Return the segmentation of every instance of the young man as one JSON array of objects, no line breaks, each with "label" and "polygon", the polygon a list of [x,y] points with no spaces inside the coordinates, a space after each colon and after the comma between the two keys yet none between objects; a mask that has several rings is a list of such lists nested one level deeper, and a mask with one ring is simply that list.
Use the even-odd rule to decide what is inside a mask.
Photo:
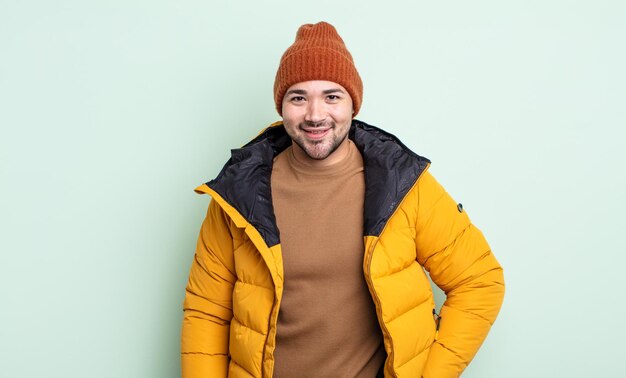
[{"label": "young man", "polygon": [[[302,25],[292,46],[283,54],[274,84],[275,107],[284,120],[272,125],[241,149],[236,150],[217,178],[195,189],[212,196],[201,230],[187,288],[182,335],[182,377],[417,377],[438,378],[459,376],[480,347],[498,313],[505,290],[502,271],[480,231],[472,225],[461,205],[457,205],[428,172],[429,161],[409,150],[392,135],[354,119],[361,106],[362,83],[351,56],[333,26],[323,23]],[[425,269],[448,296],[439,316],[436,312],[433,297]]]}]

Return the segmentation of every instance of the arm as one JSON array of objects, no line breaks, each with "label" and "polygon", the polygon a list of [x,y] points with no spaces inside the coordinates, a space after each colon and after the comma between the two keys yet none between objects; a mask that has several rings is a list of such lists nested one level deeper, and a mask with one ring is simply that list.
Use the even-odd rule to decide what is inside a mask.
[{"label": "arm", "polygon": [[470,362],[486,337],[500,309],[504,293],[503,270],[491,252],[490,248],[480,230],[473,226],[464,210],[459,210],[456,204],[443,188],[427,171],[418,184],[419,203],[416,240],[418,262],[429,272],[433,282],[445,291],[447,298],[441,310],[441,320],[438,336],[432,346],[425,367],[423,377],[430,378],[458,377]]},{"label": "arm", "polygon": [[184,315],[182,326],[181,349],[182,378],[226,377],[229,360],[228,348],[230,322],[232,318],[232,293],[236,277],[234,268],[233,249],[233,242],[230,230],[230,221],[215,202],[211,201],[206,218],[202,224],[190,273],[183,307]]}]

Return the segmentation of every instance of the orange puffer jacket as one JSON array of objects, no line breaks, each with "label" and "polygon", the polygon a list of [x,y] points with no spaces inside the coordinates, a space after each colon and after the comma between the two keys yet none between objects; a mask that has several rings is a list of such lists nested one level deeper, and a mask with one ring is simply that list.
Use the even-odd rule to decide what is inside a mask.
[{"label": "orange puffer jacket", "polygon": [[[458,377],[472,359],[485,338],[499,311],[504,295],[503,273],[481,232],[472,225],[466,213],[445,191],[428,172],[429,161],[413,153],[393,136],[377,128],[355,120],[349,135],[363,156],[366,181],[363,272],[375,306],[387,354],[384,370],[386,377],[418,377],[435,378]],[[212,198],[206,218],[202,225],[186,291],[182,332],[182,378],[245,377],[272,377],[277,322],[284,282],[280,239],[271,203],[270,178],[273,158],[292,143],[281,124],[277,122],[241,149],[236,150],[217,178],[196,188],[196,192],[209,194]],[[435,306],[429,281],[424,270],[428,271],[433,281],[446,292],[447,298],[440,313],[439,330],[433,315]]]}]

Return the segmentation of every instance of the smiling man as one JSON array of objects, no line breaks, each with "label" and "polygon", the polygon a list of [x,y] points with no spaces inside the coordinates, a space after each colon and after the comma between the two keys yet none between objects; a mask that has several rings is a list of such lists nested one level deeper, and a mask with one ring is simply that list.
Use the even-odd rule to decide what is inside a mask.
[{"label": "smiling man", "polygon": [[[458,377],[475,355],[499,312],[504,292],[503,272],[480,231],[472,224],[462,206],[456,203],[427,171],[431,161],[412,152],[391,134],[355,119],[362,102],[363,86],[350,53],[332,25],[323,23],[303,25],[281,59],[274,86],[275,108],[283,118],[233,154],[217,177],[195,189],[212,197],[200,234],[185,296],[182,338],[182,378],[209,377]],[[438,315],[426,271],[448,297]]]}]

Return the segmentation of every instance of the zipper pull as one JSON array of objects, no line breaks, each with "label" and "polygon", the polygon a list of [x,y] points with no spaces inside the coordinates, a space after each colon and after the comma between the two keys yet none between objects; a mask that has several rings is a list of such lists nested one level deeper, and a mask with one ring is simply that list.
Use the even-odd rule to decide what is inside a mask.
[{"label": "zipper pull", "polygon": [[437,314],[435,309],[433,309],[433,316],[435,321],[436,327],[435,340],[437,340],[442,317],[438,314]]}]

